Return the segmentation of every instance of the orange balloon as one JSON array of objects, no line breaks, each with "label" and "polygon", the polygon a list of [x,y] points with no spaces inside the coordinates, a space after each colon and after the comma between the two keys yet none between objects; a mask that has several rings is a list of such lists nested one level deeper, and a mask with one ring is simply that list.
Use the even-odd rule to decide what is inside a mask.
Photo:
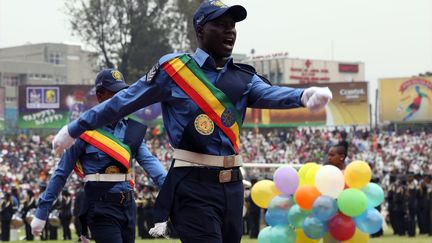
[{"label": "orange balloon", "polygon": [[321,194],[315,186],[307,185],[302,185],[301,187],[300,185],[294,195],[296,201],[300,208],[304,209],[305,210],[311,210],[314,202],[316,198],[320,196]]}]

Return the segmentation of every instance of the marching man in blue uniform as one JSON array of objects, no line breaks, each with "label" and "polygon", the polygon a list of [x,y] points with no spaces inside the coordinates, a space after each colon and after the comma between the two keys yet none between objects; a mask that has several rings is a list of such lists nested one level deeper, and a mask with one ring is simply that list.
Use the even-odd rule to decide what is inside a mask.
[{"label": "marching man in blue uniform", "polygon": [[[133,197],[133,180],[132,176],[133,166],[132,158],[136,159],[155,183],[161,187],[165,179],[166,172],[159,160],[151,154],[143,141],[146,130],[146,126],[132,119],[117,116],[114,120],[99,129],[87,131],[81,135],[69,149],[64,152],[58,165],[50,180],[47,188],[39,200],[35,217],[31,224],[33,235],[39,235],[46,224],[49,210],[63,188],[70,173],[74,170],[85,179],[85,202],[80,217],[83,221],[83,227],[89,226],[93,238],[96,242],[105,243],[130,243],[135,241],[136,209],[135,201]],[[111,98],[115,93],[128,87],[119,71],[112,69],[105,69],[100,72],[96,79],[96,95],[100,103]]]},{"label": "marching man in blue uniform", "polygon": [[270,109],[287,109],[301,107],[318,110],[324,107],[333,96],[328,88],[311,87],[306,89],[297,89],[273,86],[256,74],[253,68],[247,65],[234,63],[231,56],[236,38],[235,23],[245,19],[247,14],[245,8],[238,5],[229,7],[219,1],[206,1],[201,4],[195,14],[193,20],[199,47],[194,54],[185,54],[177,53],[164,56],[149,72],[130,87],[117,93],[112,99],[97,106],[83,114],[76,120],[61,129],[53,141],[53,147],[58,153],[70,146],[85,131],[100,127],[141,108],[161,101],[164,125],[174,150],[173,161],[165,182],[158,196],[155,207],[155,222],[159,222],[150,232],[153,236],[165,234],[166,221],[170,219],[182,242],[231,243],[239,243],[242,235],[243,186],[240,168],[242,161],[240,153],[241,147],[239,135],[247,107]]}]

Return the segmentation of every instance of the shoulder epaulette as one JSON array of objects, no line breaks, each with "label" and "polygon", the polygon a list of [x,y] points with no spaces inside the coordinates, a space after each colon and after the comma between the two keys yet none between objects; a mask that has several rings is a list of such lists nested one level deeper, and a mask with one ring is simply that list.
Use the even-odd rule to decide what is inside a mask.
[{"label": "shoulder epaulette", "polygon": [[261,78],[264,82],[270,85],[272,85],[272,84],[268,79],[261,75],[257,73],[255,68],[252,66],[248,64],[240,63],[234,63],[235,66],[244,71],[250,73],[254,74]]}]

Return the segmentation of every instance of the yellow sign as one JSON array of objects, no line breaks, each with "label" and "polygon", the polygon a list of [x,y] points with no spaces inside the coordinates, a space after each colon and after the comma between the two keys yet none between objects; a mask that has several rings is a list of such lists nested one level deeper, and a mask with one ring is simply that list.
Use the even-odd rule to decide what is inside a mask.
[{"label": "yellow sign", "polygon": [[[326,108],[314,113],[305,108],[289,109],[272,109],[270,110],[248,109],[245,121],[246,125],[277,126],[288,126],[327,125],[367,125],[369,121],[368,87],[366,82],[343,82],[341,83],[315,84],[313,86],[327,86],[332,92],[333,98],[329,103]],[[288,86],[296,88],[303,86],[293,84]]]},{"label": "yellow sign", "polygon": [[380,105],[379,109],[380,113],[380,121],[405,122],[423,122],[432,120],[432,77],[415,77],[411,78],[381,79],[379,84],[380,96],[379,101]]}]

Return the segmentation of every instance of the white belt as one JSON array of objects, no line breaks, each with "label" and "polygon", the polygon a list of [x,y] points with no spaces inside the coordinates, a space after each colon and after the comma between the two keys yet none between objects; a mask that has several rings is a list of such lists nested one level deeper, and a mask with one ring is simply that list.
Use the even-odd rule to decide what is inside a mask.
[{"label": "white belt", "polygon": [[85,182],[90,181],[95,181],[100,182],[98,181],[107,182],[116,182],[127,181],[131,179],[132,179],[132,174],[101,174],[98,173],[94,174],[90,174],[85,176],[84,179]]},{"label": "white belt", "polygon": [[242,157],[239,155],[220,156],[212,155],[197,153],[185,150],[175,149],[174,152],[173,157],[175,161],[174,167],[195,166],[209,166],[229,168],[235,167],[242,166],[243,162],[242,161]]}]

